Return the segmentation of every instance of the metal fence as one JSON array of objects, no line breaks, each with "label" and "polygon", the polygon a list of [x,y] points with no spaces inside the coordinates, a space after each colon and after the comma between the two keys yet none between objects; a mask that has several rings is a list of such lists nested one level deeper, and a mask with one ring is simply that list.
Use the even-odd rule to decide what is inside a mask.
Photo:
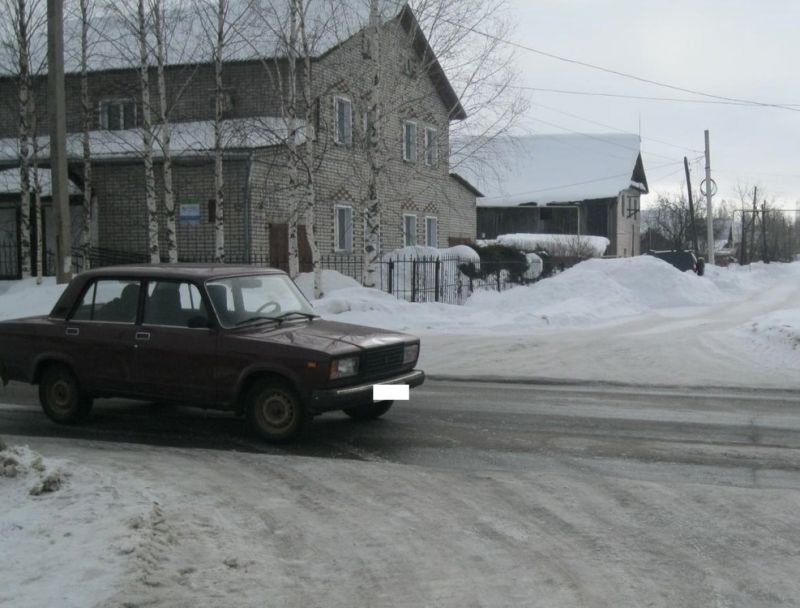
[{"label": "metal fence", "polygon": [[[530,283],[534,280],[526,276],[527,264],[484,262],[472,264],[456,258],[415,257],[395,258],[387,256],[376,262],[375,272],[376,288],[410,302],[437,302],[462,305],[476,291],[503,291],[516,286]],[[90,248],[88,258],[90,268],[96,268],[121,264],[149,264],[149,255],[104,248]],[[324,255],[319,258],[322,270],[334,270],[361,283],[365,259],[357,255]],[[288,270],[288,261],[284,259],[272,259],[267,255],[229,256],[224,260],[229,264]],[[0,244],[0,278],[19,278],[16,245]],[[74,250],[72,256],[73,272],[80,273],[87,267],[83,250]],[[213,256],[180,256],[179,262],[209,264],[214,262]],[[55,274],[55,254],[49,250],[45,257],[44,272],[47,276]],[[312,272],[311,262],[303,261],[300,265],[300,272]]]},{"label": "metal fence", "polygon": [[0,242],[0,280],[10,280],[19,278],[20,272],[18,253],[18,247],[16,242]]}]

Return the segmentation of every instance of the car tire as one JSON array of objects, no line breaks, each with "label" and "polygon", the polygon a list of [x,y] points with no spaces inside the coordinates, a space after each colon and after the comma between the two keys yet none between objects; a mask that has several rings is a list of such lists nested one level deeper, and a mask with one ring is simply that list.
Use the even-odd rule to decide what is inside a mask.
[{"label": "car tire", "polygon": [[379,418],[388,412],[393,405],[393,401],[383,401],[381,402],[365,404],[350,408],[344,409],[345,414],[356,420],[371,420]]},{"label": "car tire", "polygon": [[44,371],[39,382],[39,399],[44,412],[51,420],[61,424],[74,424],[84,421],[90,414],[93,403],[91,398],[81,387],[75,375],[67,366],[60,364],[49,365]]},{"label": "car tire", "polygon": [[252,429],[262,438],[272,443],[283,443],[292,441],[300,435],[306,426],[310,418],[307,408],[294,390],[284,383],[266,379],[256,382],[248,392],[245,402],[248,420]]}]

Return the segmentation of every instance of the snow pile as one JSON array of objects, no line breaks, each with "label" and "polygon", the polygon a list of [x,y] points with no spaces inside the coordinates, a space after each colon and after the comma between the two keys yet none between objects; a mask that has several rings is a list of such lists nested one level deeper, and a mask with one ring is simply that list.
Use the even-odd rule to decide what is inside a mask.
[{"label": "snow pile", "polygon": [[18,608],[35,608],[40,606],[81,607],[99,605],[107,600],[133,564],[150,557],[141,553],[139,548],[151,536],[151,526],[134,529],[130,522],[145,518],[152,505],[149,488],[126,472],[105,465],[95,468],[75,464],[71,461],[46,458],[25,446],[4,446],[0,440],[0,543],[2,547],[0,575],[0,605]]},{"label": "snow pile", "polygon": [[383,261],[412,260],[418,259],[437,260],[456,260],[459,262],[480,262],[480,257],[476,251],[467,245],[459,245],[447,248],[437,248],[417,245],[397,249],[383,255]]},{"label": "snow pile", "polygon": [[[359,282],[352,278],[332,270],[322,270],[321,288],[323,296],[338,290],[357,287],[361,286]],[[295,279],[295,283],[308,300],[313,299],[314,287],[314,273],[302,273]]]},{"label": "snow pile", "polygon": [[41,285],[36,285],[36,279],[27,279],[19,281],[0,281],[0,320],[12,319],[16,318],[49,314],[58,299],[67,285],[57,285],[54,277],[45,277]]},{"label": "snow pile", "polygon": [[598,236],[567,234],[552,234],[519,233],[500,235],[496,239],[479,241],[482,244],[498,244],[515,248],[521,251],[532,252],[544,250],[553,255],[559,256],[600,257],[605,254],[606,250],[610,244],[610,240],[605,237]]},{"label": "snow pile", "polygon": [[743,332],[751,335],[757,339],[763,347],[778,348],[782,345],[788,346],[795,351],[800,345],[800,308],[794,308],[775,311],[756,318],[742,327]]},{"label": "snow pile", "polygon": [[58,491],[64,483],[68,474],[59,466],[54,463],[47,462],[38,454],[25,446],[7,447],[0,438],[0,478],[21,480],[25,484],[31,497]]}]

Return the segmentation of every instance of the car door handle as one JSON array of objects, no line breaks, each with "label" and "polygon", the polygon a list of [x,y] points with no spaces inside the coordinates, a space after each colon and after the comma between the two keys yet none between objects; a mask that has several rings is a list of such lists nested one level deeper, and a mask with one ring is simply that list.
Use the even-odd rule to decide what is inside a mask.
[{"label": "car door handle", "polygon": [[72,327],[68,327],[65,332],[67,336],[78,336],[80,332],[78,328]]},{"label": "car door handle", "polygon": [[135,335],[135,339],[139,341],[149,341],[150,339],[150,333],[148,332],[137,332]]}]

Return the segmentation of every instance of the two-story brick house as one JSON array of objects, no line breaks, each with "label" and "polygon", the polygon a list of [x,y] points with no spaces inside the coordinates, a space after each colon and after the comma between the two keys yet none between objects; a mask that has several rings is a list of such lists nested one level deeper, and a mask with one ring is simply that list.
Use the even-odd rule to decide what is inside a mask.
[{"label": "two-story brick house", "polygon": [[[475,237],[475,189],[449,172],[449,122],[466,118],[463,108],[421,33],[410,7],[404,6],[380,27],[382,70],[391,90],[383,121],[385,160],[382,176],[381,247],[385,252],[411,243],[443,247]],[[224,175],[226,254],[228,260],[268,260],[281,265],[287,257],[287,214],[289,191],[285,123],[281,117],[281,98],[275,85],[289,65],[283,58],[227,60],[222,71],[226,93]],[[359,254],[363,246],[364,216],[368,167],[365,142],[366,96],[369,85],[363,30],[321,52],[312,62],[315,124],[304,130],[316,137],[316,235],[322,254]],[[88,85],[96,114],[91,137],[93,153],[93,230],[96,247],[141,254],[147,251],[146,204],[140,133],[141,113],[137,70],[133,67],[91,71]],[[210,259],[213,252],[214,161],[213,152],[214,65],[210,63],[168,65],[166,73],[172,140],[179,254],[182,259]],[[0,77],[0,170],[18,168],[16,92],[12,77]],[[77,190],[82,186],[80,87],[79,74],[66,75],[69,177]],[[0,198],[0,220],[12,221],[14,202],[13,191]],[[39,109],[46,107],[44,76],[34,82]],[[159,154],[156,150],[157,190],[161,192]],[[157,97],[156,74],[151,70],[151,93]],[[301,227],[301,259],[307,253]],[[47,166],[45,137],[42,165]],[[40,132],[46,132],[46,121],[43,117]]]}]

